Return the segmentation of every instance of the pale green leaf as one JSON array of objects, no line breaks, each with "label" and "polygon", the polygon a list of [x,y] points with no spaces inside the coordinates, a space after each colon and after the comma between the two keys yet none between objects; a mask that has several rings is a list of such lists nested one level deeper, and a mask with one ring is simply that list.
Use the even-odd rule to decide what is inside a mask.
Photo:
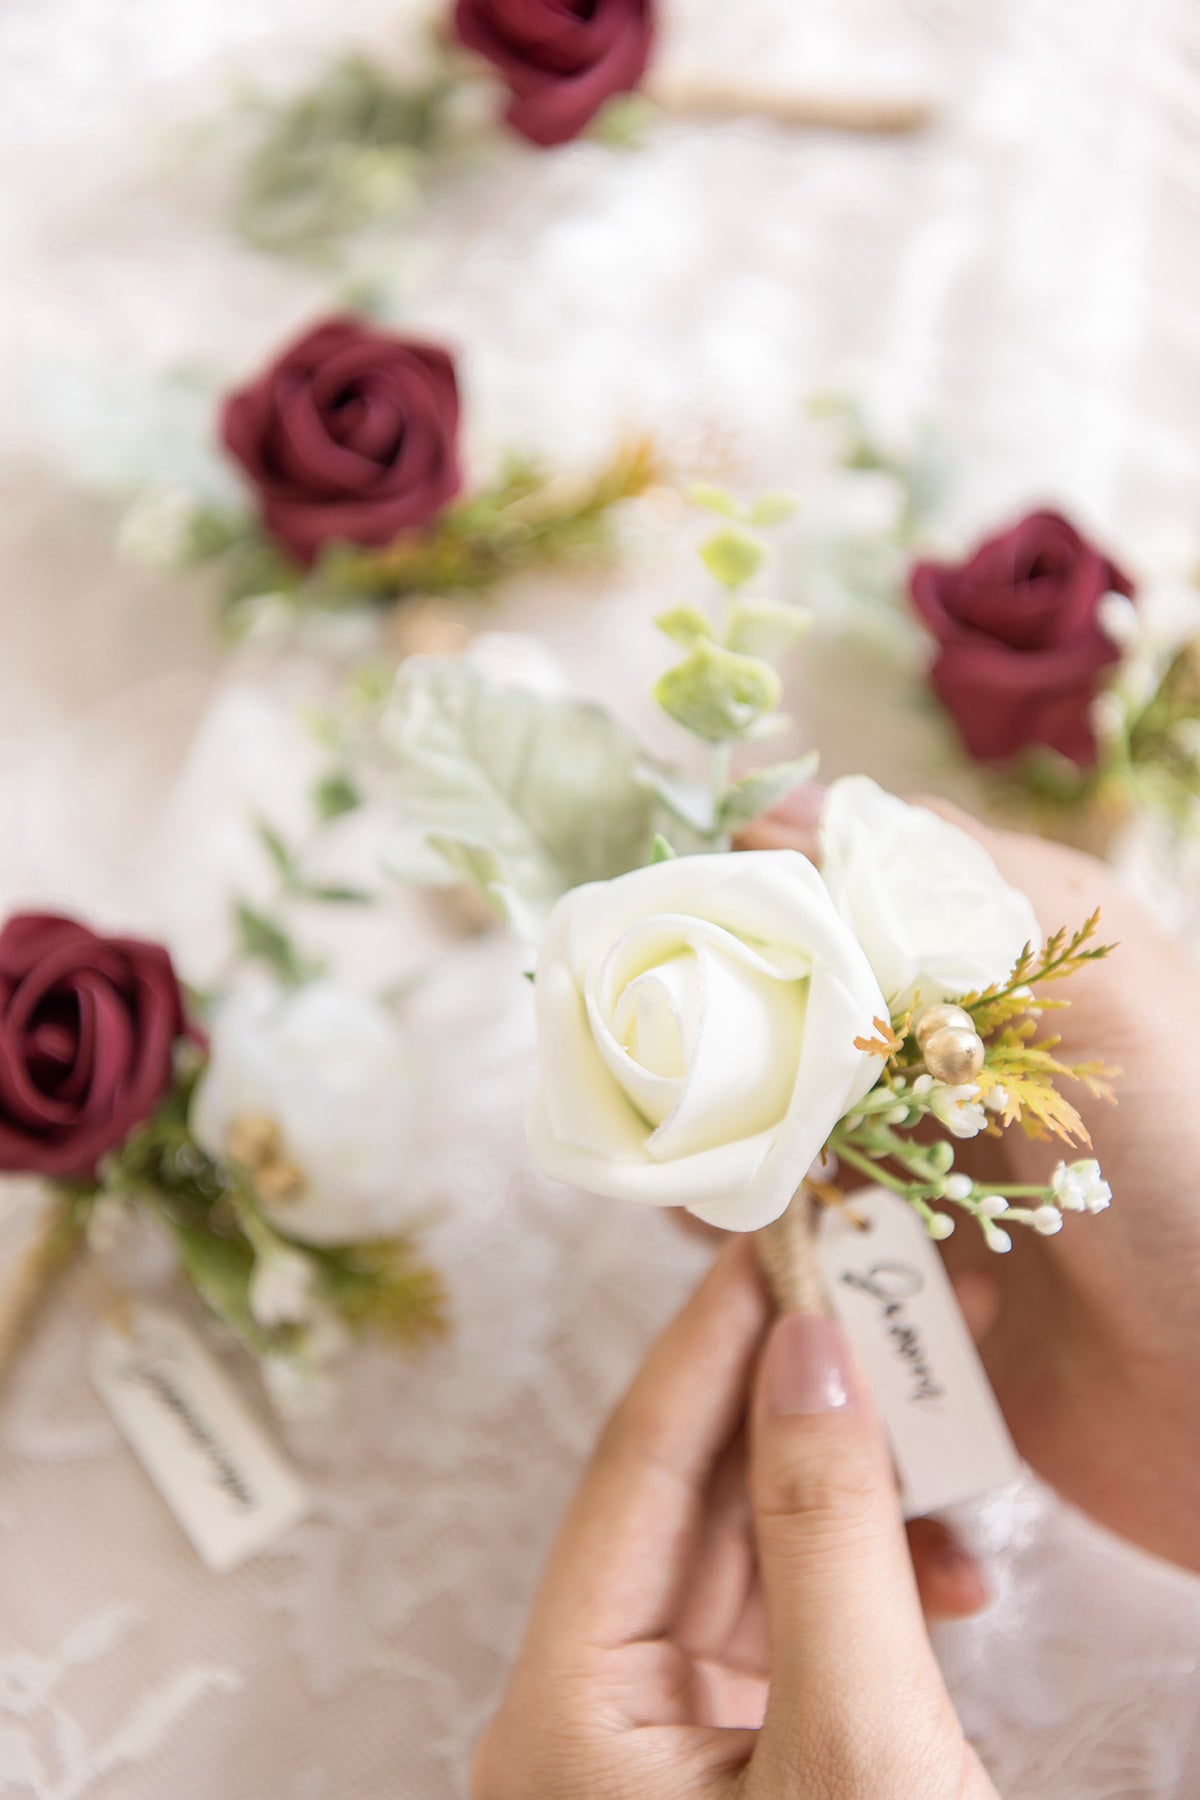
[{"label": "pale green leaf", "polygon": [[350,777],[341,771],[333,771],[320,779],[313,789],[313,802],[319,817],[323,820],[330,820],[356,809],[362,804],[362,795]]},{"label": "pale green leaf", "polygon": [[311,978],[318,970],[318,965],[303,956],[282,926],[244,902],[236,902],[234,910],[239,937],[241,954],[249,960],[262,962],[285,984],[297,984]]},{"label": "pale green leaf", "polygon": [[713,625],[708,616],[698,607],[685,603],[672,608],[657,617],[654,622],[660,631],[673,640],[686,647],[701,639],[710,639],[714,637]]},{"label": "pale green leaf", "polygon": [[734,496],[712,484],[698,483],[689,488],[686,497],[691,503],[731,519],[739,519],[744,516],[743,509]]},{"label": "pale green leaf", "polygon": [[677,859],[677,853],[667,839],[661,834],[656,834],[652,842],[650,861],[651,865]]},{"label": "pale green leaf", "polygon": [[756,574],[765,559],[765,548],[758,539],[733,525],[716,533],[699,546],[699,554],[712,575],[723,585],[731,590],[741,587]]},{"label": "pale green leaf", "polygon": [[727,832],[739,830],[776,806],[796,787],[814,778],[819,758],[814,754],[751,773],[732,784],[722,796],[717,814],[720,830]]},{"label": "pale green leaf", "polygon": [[702,640],[681,663],[666,672],[655,686],[655,698],[664,711],[687,730],[708,742],[722,742],[737,738],[778,704],[782,691],[779,677],[771,665]]},{"label": "pale green leaf", "polygon": [[773,660],[787,654],[810,628],[813,619],[807,610],[789,603],[764,598],[738,601],[731,606],[725,641],[728,648],[739,654]]},{"label": "pale green leaf", "polygon": [[795,497],[785,492],[772,491],[764,494],[755,501],[750,509],[749,516],[750,522],[757,526],[767,526],[781,523],[792,517],[797,509],[798,503]]},{"label": "pale green leaf", "polygon": [[[544,914],[563,892],[584,882],[609,878],[645,864],[654,830],[655,799],[640,776],[637,743],[603,710],[580,702],[491,686],[465,661],[420,658],[401,666],[392,696],[379,718],[380,745],[391,766],[390,785],[403,830],[439,854],[442,879],[469,876],[494,903],[531,921]],[[389,860],[396,871],[411,876],[400,833]]]}]

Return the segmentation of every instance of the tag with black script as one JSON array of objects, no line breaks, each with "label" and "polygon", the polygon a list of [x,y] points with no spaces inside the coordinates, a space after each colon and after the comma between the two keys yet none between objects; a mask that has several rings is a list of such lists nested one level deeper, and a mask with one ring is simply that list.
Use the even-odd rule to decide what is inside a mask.
[{"label": "tag with black script", "polygon": [[196,1334],[176,1317],[155,1307],[133,1307],[127,1333],[103,1325],[92,1341],[90,1363],[93,1380],[116,1423],[207,1566],[218,1574],[230,1571],[289,1531],[304,1516],[308,1505],[303,1490]]},{"label": "tag with black script", "polygon": [[919,1216],[905,1201],[879,1187],[854,1192],[851,1209],[867,1226],[862,1230],[834,1210],[824,1214],[818,1241],[818,1255],[830,1305],[865,1370],[892,1444],[907,1518],[939,1510],[1020,1478],[1021,1464],[938,1253]]}]

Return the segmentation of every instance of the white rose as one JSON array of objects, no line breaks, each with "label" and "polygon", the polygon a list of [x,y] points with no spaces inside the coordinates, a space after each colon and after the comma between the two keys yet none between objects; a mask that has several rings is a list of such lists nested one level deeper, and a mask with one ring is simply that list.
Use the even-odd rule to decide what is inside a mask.
[{"label": "white rose", "polygon": [[296,1239],[321,1244],[348,1243],[395,1234],[412,1208],[405,1190],[405,1169],[410,1157],[414,1111],[411,1063],[395,1022],[380,1005],[332,981],[320,981],[289,992],[262,985],[239,993],[221,1007],[211,1028],[211,1057],[191,1103],[190,1127],[199,1144],[217,1159],[234,1156],[248,1166],[266,1210],[279,1229]]},{"label": "white rose", "polygon": [[866,777],[852,776],[833,783],[826,796],[821,821],[822,871],[838,910],[859,939],[894,1012],[920,998],[925,1004],[952,999],[1006,978],[1027,943],[1039,944],[1042,938],[1029,899],[1004,881],[988,853],[963,831],[924,808],[911,806],[888,794]]},{"label": "white rose", "polygon": [[532,1151],[546,1174],[595,1192],[661,1206],[682,1206],[705,1221],[733,1230],[753,1230],[781,1215],[839,1119],[864,1097],[881,1074],[879,1061],[854,1046],[886,1007],[863,952],[839,917],[815,867],[794,851],[687,856],[572,890],[554,908],[540,954],[535,985],[541,1082],[528,1122]]}]

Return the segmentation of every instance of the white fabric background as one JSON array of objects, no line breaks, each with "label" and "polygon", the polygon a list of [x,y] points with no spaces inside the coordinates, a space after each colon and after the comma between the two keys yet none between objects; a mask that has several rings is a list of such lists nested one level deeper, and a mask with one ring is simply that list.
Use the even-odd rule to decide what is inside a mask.
[{"label": "white fabric background", "polygon": [[[894,430],[936,414],[962,452],[948,523],[965,531],[1034,496],[1065,500],[1134,563],[1188,539],[1200,517],[1200,367],[1194,311],[1200,252],[1200,30],[1187,0],[913,0],[678,2],[664,56],[700,71],[941,97],[938,127],[899,144],[798,136],[751,124],[666,127],[635,157],[584,145],[541,158],[512,145],[442,196],[418,252],[404,254],[408,318],[460,346],[474,461],[513,441],[574,462],[600,457],[620,430],[651,423],[676,452],[719,447],[740,480],[815,488],[814,449],[799,403],[812,390],[859,377]],[[206,1576],[108,1424],[82,1373],[91,1304],[86,1282],[59,1297],[0,1405],[0,1793],[46,1800],[450,1800],[463,1794],[467,1748],[495,1695],[556,1516],[604,1410],[703,1260],[663,1218],[585,1202],[532,1176],[518,1133],[530,1052],[526,997],[507,946],[483,942],[445,961],[426,907],[401,898],[368,943],[345,952],[355,975],[435,965],[410,1009],[431,1095],[430,1165],[446,1206],[434,1247],[452,1277],[459,1329],[453,1344],[418,1366],[363,1354],[336,1424],[289,1429],[289,1443],[317,1498],[312,1518],[273,1554],[220,1581]],[[71,483],[147,475],[148,396],[167,366],[186,361],[240,373],[327,301],[317,278],[238,248],[221,227],[230,134],[219,125],[221,85],[241,70],[285,86],[324,48],[354,38],[396,53],[418,10],[406,0],[328,8],[303,0],[220,0],[181,10],[141,0],[49,0],[0,12],[2,546],[0,701],[0,900],[54,900],[170,937],[190,975],[219,958],[225,887],[262,879],[242,818],[250,800],[286,820],[298,805],[304,756],[277,701],[319,688],[318,656],[222,658],[204,585],[135,570],[113,551],[111,510]],[[1113,1545],[1031,1486],[986,1508],[976,1526],[994,1552],[999,1601],[987,1620],[943,1634],[956,1694],[1008,1800],[1163,1800],[1196,1792],[1200,1586]],[[544,628],[581,685],[633,716],[655,655],[647,613],[690,575],[676,548],[652,533],[642,558],[611,578],[532,582],[506,599],[500,623]],[[922,737],[866,741],[835,684],[799,672],[798,725],[834,768],[875,764],[896,780],[935,779]],[[159,475],[182,475],[178,429]]]}]

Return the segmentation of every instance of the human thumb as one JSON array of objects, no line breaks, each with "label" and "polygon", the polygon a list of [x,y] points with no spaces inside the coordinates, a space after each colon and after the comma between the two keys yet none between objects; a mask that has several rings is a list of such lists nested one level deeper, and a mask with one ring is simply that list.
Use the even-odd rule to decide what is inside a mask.
[{"label": "human thumb", "polygon": [[861,1375],[837,1324],[823,1316],[789,1312],[774,1324],[760,1368],[754,1402],[752,1468],[758,1547],[770,1639],[770,1696],[766,1719],[752,1763],[748,1800],[781,1794],[867,1795],[874,1800],[914,1800],[976,1792],[968,1752],[928,1641],[905,1537],[888,1448]]}]

